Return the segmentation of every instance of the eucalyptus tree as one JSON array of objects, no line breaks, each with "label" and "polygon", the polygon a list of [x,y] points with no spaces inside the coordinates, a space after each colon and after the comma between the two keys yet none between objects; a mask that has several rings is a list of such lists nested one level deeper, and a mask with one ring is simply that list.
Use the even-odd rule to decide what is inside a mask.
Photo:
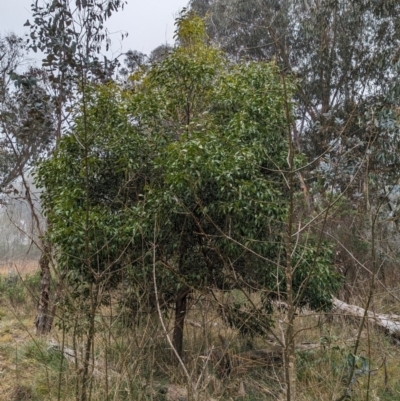
[{"label": "eucalyptus tree", "polygon": [[[70,122],[77,104],[85,104],[87,95],[86,88],[89,83],[98,82],[105,82],[111,79],[114,70],[118,62],[101,55],[103,43],[109,51],[110,39],[104,23],[112,14],[124,6],[125,0],[85,0],[81,1],[61,0],[47,1],[43,0],[32,3],[32,23],[28,20],[25,25],[30,27],[31,32],[27,41],[29,48],[36,52],[40,50],[44,55],[43,66],[50,88],[50,92],[55,109],[54,113],[56,137],[58,141]],[[38,305],[38,315],[36,319],[37,334],[43,334],[49,332],[52,325],[55,307],[50,305],[50,278],[51,242],[45,241],[42,247],[42,256],[39,262],[42,274],[41,295]]]},{"label": "eucalyptus tree", "polygon": [[[206,17],[210,37],[235,59],[276,60],[282,71],[296,77],[299,83],[296,95],[296,122],[293,126],[292,133],[297,147],[309,156],[318,175],[324,175],[328,183],[343,190],[354,175],[372,141],[379,154],[386,153],[383,143],[387,137],[387,123],[383,130],[375,130],[374,140],[368,133],[373,119],[383,113],[386,121],[397,104],[397,98],[392,91],[398,92],[398,45],[400,37],[399,3],[395,1],[365,0],[347,1],[283,1],[271,0],[267,1],[191,0],[191,7]],[[329,177],[337,164],[340,169],[340,177],[333,182]],[[359,192],[363,181],[361,177],[351,194]],[[391,132],[391,142],[398,144],[399,137]],[[387,157],[391,159],[395,156],[393,152],[386,152]],[[391,124],[397,125],[397,119],[391,116]],[[376,163],[383,159],[378,157]]]},{"label": "eucalyptus tree", "polygon": [[45,78],[42,70],[33,68],[24,68],[27,63],[27,49],[22,39],[13,34],[0,38],[0,128],[1,132],[0,147],[0,188],[6,192],[12,189],[8,186],[29,169],[32,165],[49,147],[54,137],[54,123],[52,103],[44,88]]},{"label": "eucalyptus tree", "polygon": [[83,98],[85,87],[88,82],[98,81],[103,82],[111,79],[113,72],[118,63],[117,59],[111,60],[101,54],[105,44],[105,50],[109,51],[111,40],[104,25],[106,20],[115,12],[124,7],[125,0],[93,0],[83,1],[61,0],[34,2],[31,7],[33,20],[32,25],[28,19],[25,25],[30,26],[31,32],[27,40],[30,50],[44,52],[43,67],[47,73],[53,89],[58,108],[57,115],[58,120],[57,133],[59,138],[62,133],[62,125],[67,119],[69,109],[65,106],[73,106],[73,100]]},{"label": "eucalyptus tree", "polygon": [[[8,212],[15,209],[15,197],[24,198],[25,206],[35,208],[28,185],[21,191],[21,183],[26,183],[26,175],[30,173],[36,162],[47,154],[51,148],[55,137],[55,129],[54,106],[51,96],[46,92],[46,77],[43,70],[29,66],[29,60],[27,56],[27,48],[22,38],[12,34],[0,38],[0,189],[0,202],[6,204]],[[31,223],[28,235],[31,241],[37,245],[38,232],[35,232],[39,223],[36,214],[31,216]]]}]

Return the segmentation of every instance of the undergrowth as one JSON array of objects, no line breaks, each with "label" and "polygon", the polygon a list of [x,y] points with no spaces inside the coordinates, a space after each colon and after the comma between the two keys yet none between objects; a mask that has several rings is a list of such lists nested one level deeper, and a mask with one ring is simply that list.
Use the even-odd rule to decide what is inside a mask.
[{"label": "undergrowth", "polygon": [[[40,277],[36,274],[11,280],[7,277],[0,277],[0,369],[3,379],[0,391],[0,399],[20,401],[29,400],[77,400],[77,389],[81,384],[86,333],[84,324],[59,308],[56,326],[49,336],[37,338],[34,331],[35,303]],[[385,334],[367,326],[362,332],[357,354],[353,354],[360,322],[339,316],[304,313],[296,321],[298,351],[297,360],[298,399],[306,401],[335,401],[347,393],[350,400],[367,400],[394,401],[400,399],[400,382],[399,349]],[[89,394],[91,400],[134,401],[186,400],[187,380],[174,357],[156,314],[149,313],[133,325],[120,323],[117,305],[110,304],[99,307],[96,317],[96,333],[91,352]],[[284,388],[283,364],[279,357],[258,361],[249,359],[249,355],[254,355],[261,350],[270,351],[277,347],[276,338],[280,336],[279,316],[284,312],[275,311],[272,319],[276,322],[266,338],[254,335],[251,342],[225,322],[209,298],[199,305],[193,304],[187,319],[185,331],[184,363],[193,379],[199,381],[198,392],[199,400],[236,400],[240,401],[281,400]],[[169,336],[173,321],[166,313],[164,317]],[[390,306],[389,299],[382,297],[381,302],[387,312]],[[374,304],[379,305],[380,300],[377,296]],[[68,318],[68,326],[61,323]]]}]

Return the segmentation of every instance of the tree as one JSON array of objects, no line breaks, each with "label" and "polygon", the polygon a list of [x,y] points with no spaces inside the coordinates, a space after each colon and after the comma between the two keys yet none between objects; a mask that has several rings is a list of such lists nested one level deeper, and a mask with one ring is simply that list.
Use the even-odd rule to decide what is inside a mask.
[{"label": "tree", "polygon": [[[46,90],[47,78],[43,70],[31,67],[23,71],[22,66],[26,61],[27,47],[21,38],[12,34],[0,39],[0,68],[1,72],[0,85],[0,128],[1,132],[0,149],[0,186],[2,194],[2,202],[11,202],[5,198],[4,194],[18,194],[25,197],[26,202],[32,213],[32,223],[40,236],[40,223],[25,175],[30,173],[38,159],[45,156],[49,151],[55,138],[55,129],[54,106],[53,100]],[[23,195],[12,185],[18,178],[23,184]]]},{"label": "tree", "polygon": [[[399,140],[398,101],[399,85],[398,52],[399,28],[399,3],[392,1],[361,0],[353,1],[258,1],[192,0],[190,4],[192,9],[206,16],[207,30],[213,42],[218,44],[235,60],[275,60],[285,75],[296,77],[298,85],[294,94],[294,118],[291,128],[291,135],[296,149],[307,157],[309,163],[307,168],[298,171],[304,196],[303,220],[307,221],[322,209],[326,211],[313,220],[314,232],[326,233],[343,244],[350,239],[352,245],[349,249],[365,264],[371,259],[363,244],[371,223],[365,219],[367,209],[378,210],[383,220],[397,221],[398,207],[389,201],[397,190],[399,161],[398,156]],[[366,272],[359,272],[353,260],[343,255],[340,264],[346,264],[343,272],[354,285],[352,277],[363,277]],[[347,215],[340,213],[340,229],[329,205],[340,199],[347,205]],[[380,276],[385,277],[385,270],[394,266],[383,261]],[[396,223],[385,226],[397,239]],[[356,215],[357,224],[347,224],[351,216]],[[377,245],[385,254],[386,241],[384,246]],[[386,205],[382,206],[382,199],[386,199]],[[344,250],[337,245],[338,253]]]},{"label": "tree", "polygon": [[[292,132],[296,147],[308,156],[315,173],[325,177],[327,186],[334,185],[343,190],[354,175],[372,138],[368,133],[371,128],[371,115],[376,116],[383,113],[387,118],[397,106],[397,97],[392,95],[397,92],[398,68],[398,48],[399,32],[398,3],[393,1],[385,2],[373,0],[311,2],[307,1],[260,1],[191,0],[191,7],[207,17],[208,31],[213,40],[236,59],[244,58],[262,60],[275,59],[283,72],[295,76],[300,81],[295,95],[296,101],[295,117]],[[385,153],[391,159],[394,153],[383,149],[382,142],[387,142],[388,133],[387,124],[375,132],[374,148],[380,147],[374,155]],[[363,174],[358,174],[359,178],[352,188],[352,195],[362,191]],[[337,165],[340,170],[340,177],[336,176],[334,184],[329,177]],[[390,136],[392,143],[398,143],[397,135],[392,132]],[[307,186],[313,186],[315,182],[309,175]],[[391,124],[397,125],[397,120],[391,116]]]},{"label": "tree", "polygon": [[53,105],[44,88],[45,78],[41,70],[30,68],[21,74],[16,72],[25,61],[26,49],[22,39],[11,34],[0,39],[0,127],[1,131],[0,152],[0,187],[4,192],[9,190],[8,186],[30,168],[37,159],[44,155],[54,137]]},{"label": "tree", "polygon": [[[69,124],[71,116],[77,103],[85,104],[86,86],[90,83],[98,81],[103,82],[110,80],[115,69],[118,64],[118,60],[109,60],[104,55],[104,61],[99,59],[102,45],[106,41],[106,51],[110,45],[110,40],[104,27],[104,22],[114,11],[118,11],[125,4],[123,0],[102,1],[79,1],[61,0],[48,2],[44,1],[40,3],[37,1],[31,5],[34,21],[32,25],[27,20],[26,25],[31,27],[31,32],[28,40],[29,48],[35,51],[39,50],[44,53],[43,68],[50,84],[52,99],[55,107],[54,116],[56,123],[56,139],[60,139],[65,128]],[[36,319],[37,334],[45,334],[51,330],[55,309],[55,305],[51,306],[50,297],[50,283],[51,279],[50,262],[52,257],[51,242],[44,242],[42,246],[42,256],[39,262],[42,276],[41,293],[38,305],[38,315]]]},{"label": "tree", "polygon": [[[178,355],[182,356],[183,330],[188,298],[193,291],[202,290],[245,288],[263,293],[264,312],[269,310],[271,296],[285,292],[285,280],[279,259],[284,259],[281,233],[286,223],[288,211],[284,174],[287,154],[285,100],[282,82],[274,64],[257,63],[230,65],[220,52],[206,44],[202,20],[197,17],[184,15],[177,21],[179,45],[162,61],[149,70],[133,76],[131,88],[125,91],[114,84],[93,87],[86,105],[86,119],[82,114],[77,116],[71,135],[65,137],[51,159],[43,163],[38,171],[39,183],[44,187],[43,203],[50,222],[50,241],[56,245],[59,265],[68,272],[68,281],[80,292],[86,292],[88,287],[79,283],[117,283],[123,265],[128,264],[137,281],[151,284],[140,288],[163,308],[175,306],[175,324],[173,343]],[[338,279],[328,266],[331,256],[327,252],[318,262],[323,268],[316,271],[306,290],[301,288],[317,252],[306,240],[298,256],[297,291],[302,290],[299,303],[308,302],[315,308],[328,308],[331,302],[330,291],[338,287]],[[308,248],[313,255],[305,258],[300,255]],[[86,259],[74,257],[83,254],[88,255]],[[264,323],[264,331],[268,326],[267,318]]]}]

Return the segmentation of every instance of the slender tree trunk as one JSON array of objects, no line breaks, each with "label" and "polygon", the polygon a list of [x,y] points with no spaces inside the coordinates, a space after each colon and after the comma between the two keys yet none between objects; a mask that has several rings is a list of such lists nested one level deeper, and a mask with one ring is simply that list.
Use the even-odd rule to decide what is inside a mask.
[{"label": "slender tree trunk", "polygon": [[183,337],[184,323],[186,315],[187,309],[187,299],[188,293],[187,289],[182,289],[184,290],[179,291],[176,298],[175,311],[175,319],[173,337],[173,345],[177,352],[181,359],[183,355]]},{"label": "slender tree trunk", "polygon": [[[284,357],[285,365],[286,391],[286,401],[295,401],[296,399],[297,376],[296,367],[295,340],[294,326],[295,312],[295,308],[292,296],[288,296],[288,306],[285,339]],[[293,290],[292,286],[287,284],[288,294],[293,294]],[[287,281],[292,281],[292,277],[289,278],[286,274]]]},{"label": "slender tree trunk", "polygon": [[[83,364],[82,385],[82,390],[81,394],[80,401],[84,401],[91,400],[92,388],[93,383],[91,378],[92,376],[94,365],[94,360],[91,367],[90,365],[90,359],[94,357],[93,351],[93,347],[96,328],[95,327],[95,318],[97,309],[99,305],[99,284],[97,281],[94,286],[91,284],[90,291],[90,300],[91,304],[90,309],[90,315],[88,316],[89,322],[89,328],[85,348],[85,352]],[[91,373],[89,370],[91,368]]]},{"label": "slender tree trunk", "polygon": [[[37,309],[37,315],[35,320],[36,332],[37,335],[43,335],[49,333],[51,330],[55,312],[55,302],[52,302],[53,306],[50,311],[51,304],[50,300],[51,288],[51,272],[50,268],[51,248],[51,243],[45,239],[42,242],[42,252],[39,261],[39,266],[41,274],[41,281],[40,292]],[[30,187],[25,178],[24,172],[21,168],[20,175],[25,191],[25,198],[31,211],[32,221],[36,226],[37,231],[40,237],[43,237],[42,225],[33,199],[32,199]],[[49,225],[49,221],[46,222],[47,228]]]},{"label": "slender tree trunk", "polygon": [[38,311],[37,316],[35,320],[36,330],[36,335],[43,335],[49,333],[51,329],[53,321],[53,317],[50,311],[50,288],[51,282],[50,259],[50,245],[46,242],[43,247],[42,254],[39,261],[39,265],[41,273],[41,290],[39,299],[38,304]]},{"label": "slender tree trunk", "polygon": [[295,173],[294,157],[295,151],[292,137],[291,124],[291,116],[288,104],[288,99],[287,94],[285,77],[283,75],[283,83],[285,95],[285,104],[288,129],[287,133],[289,146],[287,159],[289,170],[288,174],[289,204],[287,228],[286,238],[284,239],[286,251],[286,264],[285,268],[286,288],[286,300],[288,307],[286,319],[286,326],[284,342],[284,352],[286,391],[286,401],[296,401],[296,389],[297,381],[296,368],[295,337],[294,326],[296,313],[295,296],[293,287],[294,275],[294,267],[292,263],[293,254],[295,250],[295,246],[292,242],[295,213],[294,209]]}]

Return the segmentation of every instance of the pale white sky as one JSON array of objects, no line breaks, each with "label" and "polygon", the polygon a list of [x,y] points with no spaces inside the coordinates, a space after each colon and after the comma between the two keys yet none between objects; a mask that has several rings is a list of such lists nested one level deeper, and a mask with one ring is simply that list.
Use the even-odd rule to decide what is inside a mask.
[{"label": "pale white sky", "polygon": [[[174,19],[180,10],[187,5],[188,0],[128,0],[128,4],[125,7],[124,11],[113,14],[107,25],[110,32],[124,31],[129,33],[128,37],[122,41],[123,51],[131,50],[138,50],[147,54],[156,47],[161,44],[169,43],[173,45]],[[29,32],[29,28],[23,26],[27,19],[31,19],[30,4],[35,0],[0,0],[0,34],[3,35],[6,33],[13,32],[20,35]],[[121,46],[120,42],[121,34],[116,34],[112,36],[112,47],[114,51],[118,53]]]}]

